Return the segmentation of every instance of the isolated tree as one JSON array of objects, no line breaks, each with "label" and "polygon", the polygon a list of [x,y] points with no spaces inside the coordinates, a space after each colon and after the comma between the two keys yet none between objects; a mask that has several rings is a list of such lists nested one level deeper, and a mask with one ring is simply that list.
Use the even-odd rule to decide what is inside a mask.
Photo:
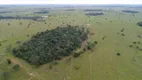
[{"label": "isolated tree", "polygon": [[20,26],[21,25],[24,23],[20,22]]},{"label": "isolated tree", "polygon": [[7,63],[10,64],[12,63],[10,59],[7,59]]},{"label": "isolated tree", "polygon": [[12,24],[8,23],[8,27],[9,26]]},{"label": "isolated tree", "polygon": [[13,67],[14,70],[16,71],[20,69],[20,66],[17,64],[16,63]]},{"label": "isolated tree", "polygon": [[118,56],[120,56],[120,53],[115,54]]}]

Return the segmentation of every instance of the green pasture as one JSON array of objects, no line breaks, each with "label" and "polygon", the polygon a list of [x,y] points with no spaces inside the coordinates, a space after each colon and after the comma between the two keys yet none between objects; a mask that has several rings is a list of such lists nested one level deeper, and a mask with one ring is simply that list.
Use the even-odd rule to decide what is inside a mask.
[{"label": "green pasture", "polygon": [[[47,14],[34,14],[39,16],[43,16],[47,15],[46,22],[38,22],[31,20],[22,20],[24,19],[16,20],[0,20],[0,45],[1,43],[0,50],[0,80],[142,80],[142,52],[135,47],[138,47],[142,49],[142,27],[137,26],[136,23],[142,20],[142,10],[138,8],[120,7],[87,7],[83,8],[79,7],[80,8],[74,7],[75,11],[66,11],[65,12],[66,8],[62,9],[58,9],[54,8]],[[21,41],[23,42],[29,39],[33,35],[39,32],[56,28],[58,26],[64,26],[67,24],[85,26],[89,28],[90,32],[95,34],[89,37],[89,41],[93,41],[95,40],[99,42],[93,51],[88,51],[83,54],[78,58],[74,58],[71,56],[65,58],[60,61],[55,65],[52,63],[48,63],[39,67],[34,66],[21,59],[14,57],[11,52],[11,49],[20,45],[15,42],[17,41]],[[2,9],[1,11],[15,11],[22,11],[18,13],[13,12],[13,13],[0,14],[4,16],[13,16],[17,15],[24,16],[33,16],[32,12],[39,11],[39,9],[34,9],[39,7],[33,7],[27,6],[29,7],[13,7]],[[107,11],[102,11],[105,14],[102,16],[86,16],[83,9],[102,9]],[[120,12],[126,9],[135,10],[140,12],[135,14]],[[18,63],[21,69],[17,71],[13,70],[13,66]],[[12,62],[12,64],[8,64],[6,59],[10,59]],[[140,42],[140,44],[133,44],[133,41]],[[48,6],[40,6],[43,8],[48,8]],[[120,52],[120,56],[115,55]],[[78,65],[79,69],[74,68]],[[121,31],[124,27],[124,31],[122,33]],[[129,47],[129,45],[134,45],[133,47]],[[49,68],[50,65],[52,65],[52,69]],[[28,27],[29,22],[32,24]],[[111,9],[114,11],[109,11],[107,10]],[[68,63],[68,59],[72,59],[69,61]],[[4,74],[5,71],[8,74]],[[103,36],[105,38],[103,41]],[[22,22],[22,25],[19,23]],[[137,36],[141,36],[141,38],[139,37]],[[10,23],[10,25],[7,24]],[[124,34],[124,36],[121,35]]]}]

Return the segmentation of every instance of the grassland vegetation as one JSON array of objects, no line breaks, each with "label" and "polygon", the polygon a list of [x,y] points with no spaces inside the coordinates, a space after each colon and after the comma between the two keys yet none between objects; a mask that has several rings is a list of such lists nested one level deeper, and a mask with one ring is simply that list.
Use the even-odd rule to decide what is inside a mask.
[{"label": "grassland vegetation", "polygon": [[75,70],[79,70],[81,67],[78,65],[76,65],[74,66]]},{"label": "grassland vegetation", "polygon": [[65,11],[75,11],[75,9],[68,9]]},{"label": "grassland vegetation", "polygon": [[[142,47],[142,34],[141,27],[136,23],[141,21],[142,13],[142,7],[136,6],[115,7],[107,6],[76,6],[72,6],[67,5],[63,6],[62,5],[58,6],[41,5],[37,6],[30,6],[25,5],[21,6],[7,6],[3,5],[5,6],[0,6],[0,14],[2,17],[0,20],[1,27],[0,25],[0,80],[59,80],[57,79],[66,80],[106,80],[104,79],[113,80],[119,80],[117,79],[126,80],[141,80],[142,62],[141,64],[142,58],[142,53],[141,55]],[[74,40],[74,42],[78,41],[78,36],[70,40],[62,38],[57,39],[60,34],[66,36],[66,30],[58,33],[52,33],[51,30],[56,30],[58,25],[59,27],[66,26],[66,24],[83,26],[88,28],[90,32],[88,39],[82,42],[81,48],[78,47],[74,50],[75,46],[70,41]],[[84,14],[91,13],[101,13],[101,12],[105,14],[103,16],[99,15],[93,16]],[[140,12],[138,13],[130,13],[122,12],[122,10],[132,10]],[[14,47],[18,52],[15,53],[20,56],[16,57],[12,55]],[[29,63],[33,64],[42,65],[40,66],[30,65],[27,60],[32,61]],[[17,64],[19,65],[19,69],[12,68]],[[99,46],[94,43],[94,40],[99,42]],[[44,60],[51,58],[51,61],[47,62]],[[43,11],[49,11],[49,13],[40,13]],[[31,17],[35,17],[38,16],[39,18],[30,19]],[[54,35],[48,37],[49,32]],[[71,56],[64,56],[62,53],[67,54]],[[85,42],[85,47],[83,46],[83,42]],[[94,9],[101,9],[104,11],[98,10]],[[30,17],[26,19],[22,17]],[[22,60],[27,57],[29,59]],[[51,57],[56,55],[58,57]],[[38,11],[39,13],[33,13]],[[13,17],[15,18],[10,18],[9,16]],[[11,47],[7,47],[10,45],[11,43]],[[59,47],[58,45],[64,45]],[[68,54],[68,51],[72,53]],[[54,40],[51,39],[54,38]],[[68,40],[68,42],[65,41]]]},{"label": "grassland vegetation", "polygon": [[121,54],[119,52],[115,55],[120,56]]}]

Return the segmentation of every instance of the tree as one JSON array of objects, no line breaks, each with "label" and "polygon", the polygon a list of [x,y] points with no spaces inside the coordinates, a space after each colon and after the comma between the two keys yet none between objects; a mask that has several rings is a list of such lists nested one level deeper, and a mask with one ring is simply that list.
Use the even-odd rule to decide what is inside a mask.
[{"label": "tree", "polygon": [[7,63],[10,64],[11,64],[11,60],[9,59],[7,59]]},{"label": "tree", "polygon": [[12,24],[8,23],[8,27],[9,26]]},{"label": "tree", "polygon": [[120,53],[119,52],[115,55],[120,56]]},{"label": "tree", "polygon": [[20,22],[20,25],[22,25],[22,22]]}]

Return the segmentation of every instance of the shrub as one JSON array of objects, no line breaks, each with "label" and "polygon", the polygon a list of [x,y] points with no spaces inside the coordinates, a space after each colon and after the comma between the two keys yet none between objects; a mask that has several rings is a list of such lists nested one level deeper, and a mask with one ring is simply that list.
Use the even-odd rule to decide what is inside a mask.
[{"label": "shrub", "polygon": [[79,53],[75,53],[73,57],[79,57],[81,55]]},{"label": "shrub", "polygon": [[22,22],[20,22],[20,25],[22,25]]},{"label": "shrub", "polygon": [[75,69],[78,70],[81,68],[79,65],[74,66]]},{"label": "shrub", "polygon": [[140,49],[139,46],[136,46],[136,49]]},{"label": "shrub", "polygon": [[7,63],[10,64],[11,64],[11,60],[9,59],[7,59]]},{"label": "shrub", "polygon": [[13,67],[14,70],[16,71],[20,69],[20,66],[17,64],[16,63]]},{"label": "shrub", "polygon": [[98,42],[96,41],[94,41],[94,45],[98,44]]},{"label": "shrub", "polygon": [[139,47],[139,51],[142,51],[142,47],[141,50]]},{"label": "shrub", "polygon": [[134,41],[133,44],[134,44],[138,43]]},{"label": "shrub", "polygon": [[125,36],[126,35],[122,33],[121,36]]},{"label": "shrub", "polygon": [[137,42],[139,44],[142,42]]},{"label": "shrub", "polygon": [[99,43],[96,41],[92,42],[88,42],[87,49],[91,50]]}]

